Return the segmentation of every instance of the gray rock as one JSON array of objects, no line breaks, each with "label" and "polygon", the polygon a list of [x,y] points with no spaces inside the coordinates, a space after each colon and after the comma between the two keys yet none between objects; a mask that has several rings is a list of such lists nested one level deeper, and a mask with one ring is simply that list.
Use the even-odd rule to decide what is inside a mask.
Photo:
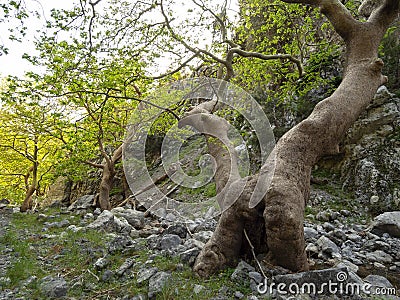
[{"label": "gray rock", "polygon": [[86,210],[94,207],[95,206],[94,195],[84,195],[76,200],[73,204],[71,204],[68,208],[69,211],[82,210]]},{"label": "gray rock", "polygon": [[157,294],[161,292],[163,288],[167,285],[169,280],[170,280],[171,274],[164,272],[158,272],[150,278],[149,282],[148,291],[148,296],[150,299],[154,297]]},{"label": "gray rock", "polygon": [[314,228],[308,227],[304,227],[304,232],[305,240],[307,241],[311,241],[315,239],[318,235],[317,229],[316,231]]},{"label": "gray rock", "polygon": [[126,271],[132,267],[135,261],[135,259],[133,258],[127,258],[121,266],[117,269],[116,273],[118,276],[122,276]]},{"label": "gray rock", "polygon": [[112,279],[114,275],[113,271],[109,270],[105,270],[102,275],[101,277],[101,281],[104,282],[108,282]]},{"label": "gray rock", "polygon": [[166,234],[173,234],[178,235],[180,238],[185,239],[188,233],[187,227],[182,224],[178,224],[180,223],[176,224],[175,224],[168,227],[165,231]]},{"label": "gray rock", "polygon": [[201,285],[195,284],[193,290],[194,294],[198,295],[200,293],[206,289],[203,285]]},{"label": "gray rock", "polygon": [[78,227],[75,225],[69,225],[67,229],[75,233],[81,230],[82,230],[83,227]]},{"label": "gray rock", "polygon": [[117,236],[107,244],[107,249],[110,254],[113,254],[117,252],[122,252],[130,246],[134,245],[133,239],[128,236],[124,235],[120,235],[122,236]]},{"label": "gray rock", "polygon": [[318,254],[319,250],[318,252],[318,247],[314,244],[312,243],[308,243],[310,244],[307,244],[305,251],[311,256],[312,256],[316,254]]},{"label": "gray rock", "polygon": [[244,294],[239,291],[237,291],[234,293],[234,297],[237,299],[242,299],[246,296]]},{"label": "gray rock", "polygon": [[193,238],[204,243],[208,243],[206,242],[212,237],[213,233],[212,231],[200,231],[202,232],[195,233],[193,236]]},{"label": "gray rock", "polygon": [[101,270],[108,266],[110,262],[107,258],[101,257],[103,258],[99,258],[95,263],[94,266],[97,270]]},{"label": "gray rock", "polygon": [[199,248],[195,247],[190,249],[189,249],[182,252],[178,254],[180,259],[182,262],[187,264],[192,267],[194,265],[195,261],[201,250]]},{"label": "gray rock", "polygon": [[136,229],[141,229],[144,227],[145,221],[144,213],[136,210],[130,209],[125,209],[121,207],[118,207],[111,210],[111,211],[115,216],[124,218],[130,225]]},{"label": "gray rock", "polygon": [[291,294],[290,287],[295,287],[295,289],[299,289],[299,293],[303,287],[303,289],[312,289],[310,290],[304,290],[310,294],[316,294],[316,291],[324,291],[324,294],[328,294],[329,290],[326,287],[327,282],[330,282],[338,284],[344,281],[341,279],[348,279],[348,273],[347,268],[331,268],[327,269],[306,272],[291,274],[274,276],[272,280],[276,286],[281,283],[282,288],[287,294]]},{"label": "gray rock", "polygon": [[46,276],[40,280],[40,284],[39,288],[42,294],[46,296],[46,297],[59,298],[66,296],[68,289],[68,285],[64,278],[60,277],[50,276]]},{"label": "gray rock", "polygon": [[387,263],[391,263],[393,260],[393,258],[388,254],[380,250],[376,250],[376,251],[369,253],[366,254],[367,261],[368,260],[372,262]]},{"label": "gray rock", "polygon": [[138,272],[137,277],[137,283],[140,284],[148,280],[154,275],[158,272],[158,269],[154,267],[152,268],[147,269],[142,269]]},{"label": "gray rock", "polygon": [[391,248],[389,244],[385,242],[379,240],[377,241],[373,240],[375,241],[369,241],[366,243],[365,243],[364,247],[372,251],[378,250],[387,251]]},{"label": "gray rock", "polygon": [[352,233],[347,235],[347,239],[352,241],[355,242],[360,242],[362,240],[361,236],[357,235],[359,234]]},{"label": "gray rock", "polygon": [[336,228],[335,225],[331,224],[333,223],[326,222],[322,225],[324,229],[328,232],[332,231]]},{"label": "gray rock", "polygon": [[250,287],[253,293],[258,293],[258,287],[260,283],[264,281],[264,278],[262,274],[258,272],[252,271],[248,273],[248,275],[250,279]]},{"label": "gray rock", "polygon": [[189,239],[185,241],[184,245],[186,249],[197,247],[197,248],[201,249],[203,248],[205,244],[202,242],[195,239]]},{"label": "gray rock", "polygon": [[348,268],[346,269],[350,272],[358,273],[357,272],[359,268],[358,266],[354,264],[347,260],[342,260],[334,267],[339,268]]},{"label": "gray rock", "polygon": [[330,255],[335,255],[340,253],[339,249],[337,245],[325,236],[321,236],[317,241],[316,243],[321,250],[323,252]]},{"label": "gray rock", "polygon": [[231,276],[231,279],[236,282],[241,282],[241,283],[245,282],[249,280],[249,273],[251,272],[255,272],[255,268],[247,263],[243,261],[240,261]]},{"label": "gray rock", "polygon": [[390,288],[393,287],[393,286],[388,279],[382,276],[376,275],[368,275],[365,279],[364,277],[364,281],[369,283],[374,286],[379,287],[386,287]]},{"label": "gray rock", "polygon": [[128,223],[125,219],[122,218],[120,219],[114,216],[110,211],[106,210],[99,215],[95,221],[86,226],[89,229],[108,232],[112,232],[125,233],[129,234],[133,228]]},{"label": "gray rock", "polygon": [[375,217],[371,225],[371,232],[375,234],[382,235],[383,233],[387,233],[394,237],[400,238],[400,211],[394,211],[392,212],[387,212],[382,214]]},{"label": "gray rock", "polygon": [[176,249],[178,246],[182,244],[182,239],[177,235],[171,234],[167,234],[163,236],[160,241],[160,246],[161,250],[165,250]]},{"label": "gray rock", "polygon": [[330,211],[324,211],[317,213],[316,218],[317,220],[322,222],[326,222],[330,221],[331,217],[331,215]]}]

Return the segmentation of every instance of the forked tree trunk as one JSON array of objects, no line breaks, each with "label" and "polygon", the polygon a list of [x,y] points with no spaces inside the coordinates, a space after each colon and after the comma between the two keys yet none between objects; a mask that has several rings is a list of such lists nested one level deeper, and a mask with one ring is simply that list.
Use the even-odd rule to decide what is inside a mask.
[{"label": "forked tree trunk", "polygon": [[[276,164],[272,182],[262,202],[252,209],[249,208],[249,201],[258,177],[249,178],[245,188],[236,202],[222,214],[215,232],[198,257],[193,270],[202,276],[208,276],[227,265],[233,265],[242,253],[246,252],[247,243],[243,236],[243,228],[248,233],[256,252],[268,251],[268,257],[271,263],[296,271],[307,270],[308,266],[305,248],[303,225],[304,217],[304,209],[309,196],[311,169],[322,156],[338,153],[338,145],[348,129],[365,109],[373,97],[378,87],[386,82],[387,78],[381,74],[383,63],[378,57],[378,47],[383,36],[391,22],[399,15],[399,0],[386,0],[383,5],[374,11],[366,23],[357,22],[339,0],[288,0],[287,2],[309,4],[319,6],[346,44],[346,64],[342,83],[333,94],[316,105],[311,115],[288,132],[279,140],[271,156],[260,172],[265,172],[271,160],[275,160]],[[216,151],[217,164],[221,166],[226,163],[226,155],[221,155],[228,149],[223,147],[216,148],[210,147],[210,152]],[[228,184],[231,192],[241,179],[229,183],[226,177],[216,174],[218,182]],[[192,119],[190,124],[196,127],[202,126],[201,121],[207,118]],[[221,123],[220,129],[225,126]],[[229,201],[226,196],[224,201]]]}]

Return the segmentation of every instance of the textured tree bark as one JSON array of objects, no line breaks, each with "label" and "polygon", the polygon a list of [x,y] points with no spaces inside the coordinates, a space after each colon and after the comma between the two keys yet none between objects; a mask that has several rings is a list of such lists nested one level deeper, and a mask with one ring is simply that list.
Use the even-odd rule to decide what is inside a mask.
[{"label": "textured tree bark", "polygon": [[102,179],[99,188],[99,196],[98,200],[101,210],[111,210],[110,196],[110,192],[113,186],[113,183],[116,172],[115,168],[115,164],[121,159],[122,155],[122,145],[116,149],[111,157],[106,156],[105,159],[106,161],[102,168],[103,170],[102,175]]},{"label": "textured tree bark", "polygon": [[[342,83],[332,95],[317,104],[311,115],[288,132],[279,140],[269,160],[275,160],[276,164],[272,182],[262,202],[252,209],[248,205],[257,177],[241,179],[231,182],[217,178],[215,180],[229,185],[229,190],[234,190],[237,183],[241,180],[247,180],[247,184],[237,202],[222,214],[213,236],[200,253],[194,265],[194,271],[203,276],[208,276],[227,265],[233,265],[244,251],[247,243],[243,238],[243,229],[251,229],[250,239],[255,247],[256,252],[268,251],[268,258],[272,264],[276,264],[294,271],[308,270],[303,227],[304,209],[309,196],[311,169],[322,156],[338,153],[338,144],[350,127],[371,101],[378,87],[386,82],[387,78],[381,74],[383,63],[378,57],[378,46],[389,25],[399,14],[399,0],[387,0],[378,8],[373,11],[367,22],[362,23],[354,19],[345,7],[338,0],[288,0],[287,2],[317,5],[327,17],[346,44],[346,63]],[[217,165],[227,164],[221,156],[220,148],[216,153]],[[263,173],[268,166],[268,160],[259,172]],[[191,122],[194,127],[201,125]],[[210,152],[216,151],[210,147]]]}]

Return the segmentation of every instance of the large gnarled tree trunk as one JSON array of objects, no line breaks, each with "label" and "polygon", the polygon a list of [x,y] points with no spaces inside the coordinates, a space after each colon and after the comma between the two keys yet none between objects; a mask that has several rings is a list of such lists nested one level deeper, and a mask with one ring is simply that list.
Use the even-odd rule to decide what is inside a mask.
[{"label": "large gnarled tree trunk", "polygon": [[[193,270],[202,276],[207,276],[227,265],[235,264],[240,254],[246,252],[248,244],[242,235],[245,228],[257,252],[268,252],[268,257],[271,263],[285,267],[293,271],[308,270],[303,229],[304,209],[309,196],[311,169],[321,157],[337,153],[339,143],[349,128],[368,105],[379,86],[385,83],[387,79],[381,73],[383,63],[378,57],[378,47],[385,32],[399,14],[399,0],[386,0],[383,5],[373,11],[367,22],[360,22],[354,19],[345,7],[337,0],[288,0],[287,2],[308,4],[318,6],[327,17],[346,44],[346,62],[342,83],[332,95],[317,104],[311,115],[288,132],[279,140],[272,154],[260,173],[264,172],[273,159],[276,164],[272,182],[262,202],[253,209],[249,208],[249,201],[258,176],[249,179],[245,188],[237,201],[222,214],[213,236],[203,249],[197,259]],[[221,169],[227,163],[224,153],[229,148],[209,144],[210,152],[214,152],[217,163]],[[227,176],[216,173],[217,186],[228,183],[230,190],[234,189],[237,182],[242,179],[235,175],[236,181],[228,180]],[[191,119],[188,123],[199,129],[207,119],[203,114],[203,118]],[[191,114],[206,112],[198,109]],[[225,128],[222,122],[218,128]],[[213,136],[222,135],[216,132]]]}]

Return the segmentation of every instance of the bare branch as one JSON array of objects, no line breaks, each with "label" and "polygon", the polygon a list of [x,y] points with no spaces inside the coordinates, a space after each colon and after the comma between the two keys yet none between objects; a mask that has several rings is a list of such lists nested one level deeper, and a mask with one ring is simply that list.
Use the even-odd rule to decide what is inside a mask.
[{"label": "bare branch", "polygon": [[299,75],[301,78],[304,74],[304,69],[302,64],[300,60],[288,54],[282,54],[268,55],[257,52],[253,52],[245,51],[241,49],[237,48],[234,48],[230,50],[230,51],[239,55],[243,57],[252,57],[257,58],[263,60],[284,59],[286,59],[296,64],[296,65],[298,69]]},{"label": "bare branch", "polygon": [[200,54],[200,51],[196,51],[195,54],[190,57],[190,58],[183,62],[180,66],[173,70],[169,72],[158,76],[152,77],[150,78],[155,79],[160,79],[166,77],[170,75],[172,75],[178,72],[182,69],[187,66],[187,64],[195,58]]},{"label": "bare branch", "polygon": [[100,164],[98,164],[88,161],[84,161],[84,163],[90,166],[101,169],[104,169],[104,165]]}]

